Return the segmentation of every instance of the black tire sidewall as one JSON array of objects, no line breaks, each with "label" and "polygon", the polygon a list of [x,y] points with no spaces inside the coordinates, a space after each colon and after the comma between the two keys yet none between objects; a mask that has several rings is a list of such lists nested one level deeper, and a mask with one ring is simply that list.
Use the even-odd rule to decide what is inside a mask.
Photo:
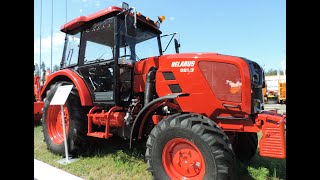
[{"label": "black tire sidewall", "polygon": [[89,139],[93,139],[87,136],[88,129],[87,116],[89,109],[86,107],[81,106],[80,100],[78,96],[72,93],[70,93],[66,103],[66,107],[68,108],[69,114],[69,120],[68,141],[69,151],[72,155],[76,156],[84,152],[88,148],[89,150]]},{"label": "black tire sidewall", "polygon": [[210,147],[204,140],[203,141],[199,135],[188,129],[180,128],[170,128],[163,131],[161,133],[156,139],[154,143],[154,147],[152,149],[151,157],[154,170],[158,172],[156,173],[155,174],[155,178],[158,179],[170,179],[167,174],[163,166],[162,159],[162,152],[165,145],[171,140],[175,138],[182,138],[187,140],[193,143],[200,151],[205,162],[205,166],[206,171],[204,177],[205,180],[208,179],[208,180],[213,178],[211,177],[217,177],[216,167],[216,162],[215,162],[213,154],[211,152]]},{"label": "black tire sidewall", "polygon": [[[59,154],[63,154],[65,153],[64,140],[62,143],[58,144],[57,144],[51,140],[51,136],[49,134],[47,122],[47,112],[53,97],[59,86],[63,84],[61,83],[56,83],[50,88],[49,92],[46,97],[44,104],[43,116],[42,121],[43,130],[44,140],[46,142],[47,146],[48,149],[54,153]],[[69,136],[71,127],[70,127],[71,125],[69,123],[69,129],[67,133],[67,136]],[[69,112],[69,109],[68,110]]]},{"label": "black tire sidewall", "polygon": [[[69,126],[67,136],[68,152],[72,155],[78,155],[81,151],[81,147],[78,146],[85,143],[84,138],[80,138],[86,136],[87,128],[86,130],[87,125],[86,121],[86,115],[82,114],[79,114],[79,108],[82,108],[79,97],[71,92],[67,100],[66,101],[65,106],[68,110],[69,122]],[[54,95],[59,86],[66,85],[72,85],[68,82],[58,82],[51,87],[45,101],[43,115],[43,123],[42,121],[43,127],[44,141],[46,142],[48,149],[52,152],[56,154],[63,155],[65,154],[65,150],[64,141],[58,145],[52,141],[48,131],[47,120],[46,122],[47,111]]]},{"label": "black tire sidewall", "polygon": [[247,164],[253,158],[256,153],[258,146],[258,138],[257,133],[245,132],[240,132],[238,133],[237,134],[236,143],[237,144],[233,145],[234,151],[236,155],[237,159],[238,159],[243,163]]}]

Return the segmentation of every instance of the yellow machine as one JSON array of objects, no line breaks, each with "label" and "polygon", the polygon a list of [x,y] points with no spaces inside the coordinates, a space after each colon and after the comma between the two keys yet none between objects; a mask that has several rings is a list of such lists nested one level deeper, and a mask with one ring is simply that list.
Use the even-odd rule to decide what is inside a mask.
[{"label": "yellow machine", "polygon": [[285,103],[286,103],[286,82],[283,82],[279,81],[278,84],[278,101],[280,104]]},{"label": "yellow machine", "polygon": [[266,84],[264,88],[262,88],[263,98],[264,96],[264,101],[266,104],[267,100],[267,86]]}]

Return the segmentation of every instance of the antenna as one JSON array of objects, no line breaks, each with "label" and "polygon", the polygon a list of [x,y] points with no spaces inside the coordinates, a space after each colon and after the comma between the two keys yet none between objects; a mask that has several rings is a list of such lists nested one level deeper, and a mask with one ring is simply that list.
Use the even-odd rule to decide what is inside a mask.
[{"label": "antenna", "polygon": [[66,24],[67,22],[67,0],[66,1]]},{"label": "antenna", "polygon": [[53,0],[51,0],[52,2],[52,7],[51,22],[51,63],[50,72],[52,72],[52,54],[53,40]]},{"label": "antenna", "polygon": [[42,0],[40,0],[40,61],[39,68],[39,72],[40,82],[41,80],[41,47],[42,33],[41,34],[42,26]]}]

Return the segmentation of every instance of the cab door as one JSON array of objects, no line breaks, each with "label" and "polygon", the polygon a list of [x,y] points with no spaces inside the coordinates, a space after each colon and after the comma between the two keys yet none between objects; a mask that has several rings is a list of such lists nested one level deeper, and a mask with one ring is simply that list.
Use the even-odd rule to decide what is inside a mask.
[{"label": "cab door", "polygon": [[88,28],[83,30],[81,35],[81,39],[79,55],[79,65],[77,70],[84,80],[87,86],[91,93],[92,102],[96,105],[107,105],[105,104],[114,105],[115,103],[115,72],[114,49],[114,17],[110,17],[110,18],[94,23]]}]

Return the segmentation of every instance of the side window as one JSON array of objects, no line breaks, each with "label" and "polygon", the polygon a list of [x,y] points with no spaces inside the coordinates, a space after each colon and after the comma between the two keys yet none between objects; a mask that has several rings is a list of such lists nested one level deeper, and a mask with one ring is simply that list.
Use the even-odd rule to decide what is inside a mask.
[{"label": "side window", "polygon": [[69,35],[68,37],[68,41],[66,53],[66,57],[65,66],[77,65],[78,61],[78,57],[80,42],[80,33],[78,33],[74,35]]},{"label": "side window", "polygon": [[81,51],[85,53],[83,53],[83,58],[84,64],[88,64],[100,62],[100,61],[113,60],[114,35],[114,18],[110,18],[104,20],[100,22],[94,23],[90,28],[86,29],[82,32],[82,38]]}]

